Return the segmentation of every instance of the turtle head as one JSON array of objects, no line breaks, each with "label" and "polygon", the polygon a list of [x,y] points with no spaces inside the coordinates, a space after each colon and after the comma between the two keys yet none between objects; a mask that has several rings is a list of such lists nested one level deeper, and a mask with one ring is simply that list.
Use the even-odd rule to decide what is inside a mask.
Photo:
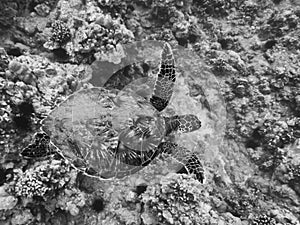
[{"label": "turtle head", "polygon": [[121,144],[123,144],[129,148],[140,151],[146,151],[151,150],[156,147],[157,147],[161,140],[164,134],[163,126],[163,122],[159,120],[160,118],[153,117],[149,116],[139,115],[135,118],[131,118],[131,122],[129,123],[129,127],[120,132],[119,136],[119,140]]},{"label": "turtle head", "polygon": [[200,129],[202,124],[201,123],[201,122],[196,115],[190,114],[189,115],[185,115],[184,114],[183,119],[185,123],[185,124],[184,128],[183,126],[184,132],[190,132]]},{"label": "turtle head", "polygon": [[187,114],[185,115],[177,115],[172,117],[166,118],[165,117],[166,130],[166,134],[168,134],[174,131],[177,131],[183,133],[191,132],[197,130],[201,127],[201,122],[196,115],[191,114]]}]

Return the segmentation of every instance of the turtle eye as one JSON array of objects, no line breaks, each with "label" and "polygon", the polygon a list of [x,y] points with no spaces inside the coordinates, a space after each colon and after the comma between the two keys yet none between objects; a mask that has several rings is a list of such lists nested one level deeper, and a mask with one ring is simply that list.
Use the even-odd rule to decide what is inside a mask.
[{"label": "turtle eye", "polygon": [[131,118],[129,118],[128,121],[128,126],[131,127],[134,125],[134,120]]}]

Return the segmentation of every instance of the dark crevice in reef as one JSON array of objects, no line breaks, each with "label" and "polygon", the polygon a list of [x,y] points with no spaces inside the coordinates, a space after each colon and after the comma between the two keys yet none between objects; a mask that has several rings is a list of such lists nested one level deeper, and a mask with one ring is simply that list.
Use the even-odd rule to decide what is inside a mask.
[{"label": "dark crevice in reef", "polygon": [[105,206],[104,199],[100,197],[99,197],[95,199],[94,199],[91,208],[92,206],[92,209],[96,211],[98,213],[102,212],[104,210]]},{"label": "dark crevice in reef", "polygon": [[35,112],[34,108],[31,102],[27,101],[25,101],[17,105],[13,105],[12,107],[13,111],[13,120],[15,125],[17,129],[25,131],[31,131],[32,129],[32,116]]}]

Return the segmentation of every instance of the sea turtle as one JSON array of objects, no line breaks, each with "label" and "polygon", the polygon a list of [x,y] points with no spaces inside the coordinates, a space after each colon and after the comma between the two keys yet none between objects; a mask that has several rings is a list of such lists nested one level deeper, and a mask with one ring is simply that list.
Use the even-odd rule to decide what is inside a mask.
[{"label": "sea turtle", "polygon": [[[191,151],[175,143],[166,141],[168,136],[174,132],[185,133],[195,131],[201,127],[201,121],[193,114],[165,117],[161,113],[167,106],[171,97],[176,78],[175,69],[175,62],[171,47],[168,43],[164,43],[161,58],[160,67],[156,80],[152,96],[148,99],[129,88],[120,91],[97,87],[82,89],[71,95],[48,115],[42,122],[42,133],[37,133],[34,142],[25,148],[21,153],[25,157],[41,157],[51,154],[56,151],[66,159],[76,168],[88,175],[105,179],[114,178],[122,178],[136,172],[150,163],[158,154],[170,154],[182,164],[187,172],[195,175],[199,181],[203,183],[203,169],[199,158]],[[52,150],[55,145],[57,150]]]}]

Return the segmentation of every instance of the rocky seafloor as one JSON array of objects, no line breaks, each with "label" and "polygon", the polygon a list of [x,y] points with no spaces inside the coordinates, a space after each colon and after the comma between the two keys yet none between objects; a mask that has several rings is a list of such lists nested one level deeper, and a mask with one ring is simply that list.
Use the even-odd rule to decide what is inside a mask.
[{"label": "rocky seafloor", "polygon": [[[300,225],[300,2],[296,0],[139,0],[132,1],[108,0],[0,0],[0,219],[0,225],[35,224],[142,224],[149,225],[153,224],[262,225]],[[19,154],[32,140],[34,135],[40,128],[40,121],[71,94],[82,88],[104,85],[120,89],[135,79],[147,76],[147,71],[157,69],[159,58],[155,47],[144,52],[137,63],[131,59],[130,63],[122,64],[120,59],[125,47],[135,43],[159,43],[156,41],[168,41],[177,52],[175,58],[181,70],[180,90],[173,92],[182,94],[173,100],[172,107],[181,113],[186,113],[185,109],[180,108],[180,100],[184,99],[188,102],[197,102],[190,109],[200,113],[200,120],[211,121],[205,110],[214,111],[210,114],[218,125],[204,134],[200,131],[192,136],[181,137],[180,141],[191,147],[199,141],[202,147],[198,152],[203,164],[205,179],[203,185],[190,175],[173,173],[158,166],[150,165],[132,177],[107,181],[88,177],[74,169],[67,161],[54,157],[36,160],[25,159]],[[220,94],[217,100],[210,96],[214,90]],[[117,66],[107,70],[107,65]],[[112,82],[108,79],[114,71]]]}]

